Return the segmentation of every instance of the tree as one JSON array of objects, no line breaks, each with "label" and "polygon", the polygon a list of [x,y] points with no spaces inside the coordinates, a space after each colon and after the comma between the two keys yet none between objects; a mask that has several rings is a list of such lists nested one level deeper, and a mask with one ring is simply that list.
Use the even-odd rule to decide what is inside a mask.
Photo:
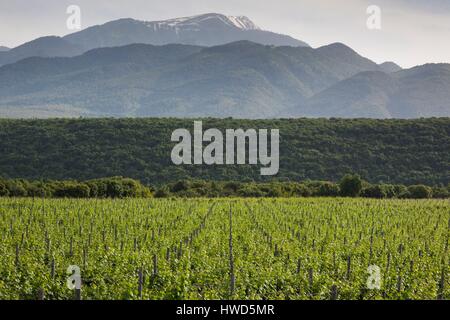
[{"label": "tree", "polygon": [[432,194],[432,190],[431,188],[424,185],[413,185],[408,187],[408,191],[411,198],[416,199],[426,199],[431,198]]},{"label": "tree", "polygon": [[121,198],[123,194],[123,188],[122,184],[119,180],[113,179],[111,179],[107,181],[107,187],[106,196],[110,198]]},{"label": "tree", "polygon": [[22,182],[18,180],[9,180],[7,183],[7,187],[9,191],[9,196],[16,197],[26,197],[27,195],[27,191],[24,187]]},{"label": "tree", "polygon": [[155,198],[165,198],[170,196],[170,192],[168,187],[166,186],[164,186],[160,188],[154,193]]},{"label": "tree", "polygon": [[312,195],[312,193],[310,189],[304,184],[295,184],[294,188],[293,189],[293,195],[295,196],[304,197],[308,197]]},{"label": "tree", "polygon": [[88,185],[83,183],[79,183],[74,181],[69,181],[67,182],[63,182],[58,185],[54,193],[55,197],[70,198],[88,198],[90,195],[90,189]]},{"label": "tree", "polygon": [[324,182],[322,183],[321,183],[317,190],[316,194],[317,196],[326,197],[334,197],[339,195],[340,189],[339,191],[339,186],[334,183],[330,182]]},{"label": "tree", "polygon": [[362,181],[359,175],[355,174],[354,175],[350,174],[346,174],[341,180],[339,184],[341,195],[345,197],[356,197],[360,195],[362,188]]},{"label": "tree", "polygon": [[386,189],[383,185],[372,185],[362,190],[362,196],[370,198],[375,198],[379,199],[386,198],[388,195]]},{"label": "tree", "polygon": [[408,190],[406,186],[401,184],[395,184],[397,185],[393,185],[393,188],[394,196],[398,198],[405,198],[406,195],[408,195]]},{"label": "tree", "polygon": [[180,180],[173,185],[171,189],[171,192],[176,193],[184,191],[187,191],[190,187],[190,186],[189,182],[184,180]]},{"label": "tree", "polygon": [[4,197],[9,195],[9,191],[6,185],[3,181],[0,181],[0,197]]},{"label": "tree", "polygon": [[449,197],[449,191],[446,187],[440,186],[437,186],[432,189],[433,198],[440,199],[444,199]]},{"label": "tree", "polygon": [[32,197],[39,197],[39,198],[47,196],[49,193],[46,189],[46,185],[43,183],[28,183],[26,186],[27,192],[27,196]]}]

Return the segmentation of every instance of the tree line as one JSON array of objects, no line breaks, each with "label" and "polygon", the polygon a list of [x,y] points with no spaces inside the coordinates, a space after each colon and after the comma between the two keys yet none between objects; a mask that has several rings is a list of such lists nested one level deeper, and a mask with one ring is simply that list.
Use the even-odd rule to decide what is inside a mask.
[{"label": "tree line", "polygon": [[182,180],[157,187],[143,185],[138,181],[130,178],[116,177],[97,179],[79,182],[75,180],[61,181],[48,180],[42,181],[30,181],[22,179],[0,179],[0,197],[35,197],[58,198],[147,198],[151,197],[162,198],[179,197],[194,198],[203,197],[208,198],[225,197],[260,198],[289,197],[359,197],[383,199],[388,198],[411,199],[428,199],[432,198],[441,199],[450,198],[450,186],[439,186],[413,185],[407,186],[400,184],[371,184],[363,180],[358,174],[346,174],[339,182],[321,181],[285,182],[275,181],[267,183],[257,182],[187,180]]},{"label": "tree line", "polygon": [[23,179],[4,179],[0,178],[0,197],[34,197],[57,198],[124,198],[147,197],[152,196],[151,189],[143,185],[138,180],[120,177],[107,178],[97,179],[81,182],[75,180],[63,181],[55,181],[51,180],[39,181],[30,181]]},{"label": "tree line", "polygon": [[428,186],[421,184],[406,186],[402,184],[371,184],[364,180],[358,174],[346,174],[339,182],[321,181],[285,182],[275,181],[267,183],[249,182],[241,182],[233,181],[225,182],[190,180],[183,180],[165,185],[154,191],[154,197],[257,197],[360,197],[381,199],[386,198],[413,199],[426,199],[433,198],[442,199],[450,197],[450,184],[447,186]]}]

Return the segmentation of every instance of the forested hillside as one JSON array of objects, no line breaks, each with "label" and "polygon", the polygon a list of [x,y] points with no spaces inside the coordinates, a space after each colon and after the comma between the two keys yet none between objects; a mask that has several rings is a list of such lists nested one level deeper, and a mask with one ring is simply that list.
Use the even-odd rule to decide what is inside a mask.
[{"label": "forested hillside", "polygon": [[95,49],[75,57],[34,57],[0,67],[0,117],[11,118],[100,117],[201,117],[255,119],[288,118],[332,118],[415,119],[425,117],[448,117],[450,113],[450,64],[429,64],[399,71],[393,64],[378,65],[341,43],[335,43],[315,49],[309,47],[267,46],[247,41],[240,41],[213,47],[206,47],[177,44],[158,46],[139,44]]},{"label": "forested hillside", "polygon": [[450,118],[409,120],[373,120],[309,119],[267,120],[203,119],[204,129],[214,127],[222,130],[242,128],[268,129],[275,128],[280,129],[280,173],[275,177],[260,177],[260,166],[176,166],[172,164],[170,154],[175,143],[171,142],[171,132],[178,128],[193,129],[193,120],[189,119],[82,119],[34,120],[0,120],[0,176],[5,178],[48,179],[73,179],[84,180],[114,176],[123,176],[138,179],[145,184],[155,186],[189,178],[210,180],[265,181],[275,179],[283,181],[324,180],[337,181],[348,172],[359,174],[364,179],[372,183],[400,183],[408,185],[421,183],[429,185],[448,184],[450,180]]}]

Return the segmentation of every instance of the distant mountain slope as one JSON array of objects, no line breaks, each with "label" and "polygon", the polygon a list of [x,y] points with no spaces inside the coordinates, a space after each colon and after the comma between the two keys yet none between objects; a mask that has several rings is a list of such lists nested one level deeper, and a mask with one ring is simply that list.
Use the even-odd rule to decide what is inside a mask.
[{"label": "distant mountain slope", "polygon": [[382,71],[387,73],[391,73],[396,72],[402,70],[402,68],[398,65],[393,62],[385,62],[379,65]]},{"label": "distant mountain slope", "polygon": [[72,108],[80,111],[82,115],[125,116],[201,116],[258,118],[288,116],[297,110],[289,110],[300,103],[305,104],[309,98],[340,81],[364,71],[380,70],[376,63],[363,58],[349,48],[338,43],[340,54],[336,53],[332,46],[325,50],[306,47],[281,47],[267,46],[245,41],[207,48],[182,45],[153,46],[149,45],[132,45],[123,47],[96,49],[74,58],[32,58],[0,68],[0,109],[31,108],[35,114],[36,108],[51,109]]},{"label": "distant mountain slope", "polygon": [[401,118],[435,117],[450,116],[450,64],[429,64],[416,67],[396,73],[393,76],[399,80],[400,84],[398,90],[390,98],[388,106],[391,113],[392,117]]},{"label": "distant mountain slope", "polygon": [[0,46],[0,52],[4,52],[10,50],[10,48],[4,46]]},{"label": "distant mountain slope", "polygon": [[296,111],[298,116],[319,117],[334,117],[347,118],[352,117],[375,118],[391,118],[392,116],[387,107],[389,96],[395,92],[399,86],[399,82],[388,74],[381,72],[371,72],[369,71],[360,73],[348,79],[341,81],[327,89],[314,96],[307,101],[305,106],[299,106]]},{"label": "distant mountain slope", "polygon": [[450,64],[430,64],[390,74],[379,72],[365,72],[340,82],[310,98],[305,104],[298,107],[295,115],[313,117],[338,117],[347,118],[358,117],[381,118],[409,118],[432,117],[450,117]]},{"label": "distant mountain slope", "polygon": [[128,45],[134,43],[161,45],[176,43],[205,46],[214,46],[242,40],[246,40],[269,45],[309,46],[307,44],[291,37],[262,30],[246,17],[236,17],[213,13],[196,16],[150,22],[127,19],[116,20],[103,25],[91,27],[79,32],[66,36],[65,40],[88,49]]},{"label": "distant mountain slope", "polygon": [[82,47],[71,43],[59,37],[49,36],[51,37],[42,37],[17,47],[4,52],[0,52],[0,66],[3,65],[16,62],[23,59],[35,56],[44,57],[67,57],[79,55],[85,51]]},{"label": "distant mountain slope", "polygon": [[[339,61],[343,65],[347,64],[349,66],[349,70],[356,67],[362,70],[367,70],[365,71],[374,70],[372,71],[379,70],[379,66],[372,61],[368,59],[357,54],[354,50],[347,46],[341,43],[335,43],[320,47],[316,50],[318,53],[326,56],[334,60]],[[347,74],[351,77],[352,72]]]},{"label": "distant mountain slope", "polygon": [[80,56],[69,58],[30,58],[0,68],[0,116],[18,115],[25,117],[29,114],[35,117],[39,109],[44,116],[58,115],[67,111],[67,116],[111,116],[198,117],[202,116],[252,118],[293,117],[327,117],[408,118],[442,116],[450,116],[450,68],[448,64],[428,65],[391,73],[382,72],[383,67],[361,56],[343,44],[334,44],[316,49],[305,47],[282,47],[266,46],[246,41],[242,41],[214,47],[205,47],[185,45],[173,45],[157,46],[138,44],[121,47],[95,49]]},{"label": "distant mountain slope", "polygon": [[236,17],[213,13],[190,17],[151,22],[141,21],[130,19],[122,19],[109,22],[102,25],[94,26],[61,38],[52,36],[39,38],[7,51],[0,48],[0,66],[16,62],[29,57],[69,57],[78,55],[90,50],[103,47],[114,47],[132,44],[150,44],[155,45],[176,44],[183,44],[205,46],[214,46],[242,40],[246,40],[268,45],[283,46],[308,46],[306,43],[288,36],[262,30],[246,17]]}]

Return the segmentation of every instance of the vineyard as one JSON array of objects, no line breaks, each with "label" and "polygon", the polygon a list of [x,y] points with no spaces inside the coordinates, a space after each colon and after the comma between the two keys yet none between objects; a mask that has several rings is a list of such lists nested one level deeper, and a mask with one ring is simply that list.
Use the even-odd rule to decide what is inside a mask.
[{"label": "vineyard", "polygon": [[[446,200],[382,200],[330,198],[286,199],[220,199],[202,200],[176,199],[76,200],[62,199],[58,200],[5,198],[0,200],[0,299],[189,299],[450,299],[449,266],[450,202]],[[79,266],[82,286],[80,290],[70,290],[67,285],[68,266]],[[379,270],[379,287],[368,287],[374,268]]]}]

